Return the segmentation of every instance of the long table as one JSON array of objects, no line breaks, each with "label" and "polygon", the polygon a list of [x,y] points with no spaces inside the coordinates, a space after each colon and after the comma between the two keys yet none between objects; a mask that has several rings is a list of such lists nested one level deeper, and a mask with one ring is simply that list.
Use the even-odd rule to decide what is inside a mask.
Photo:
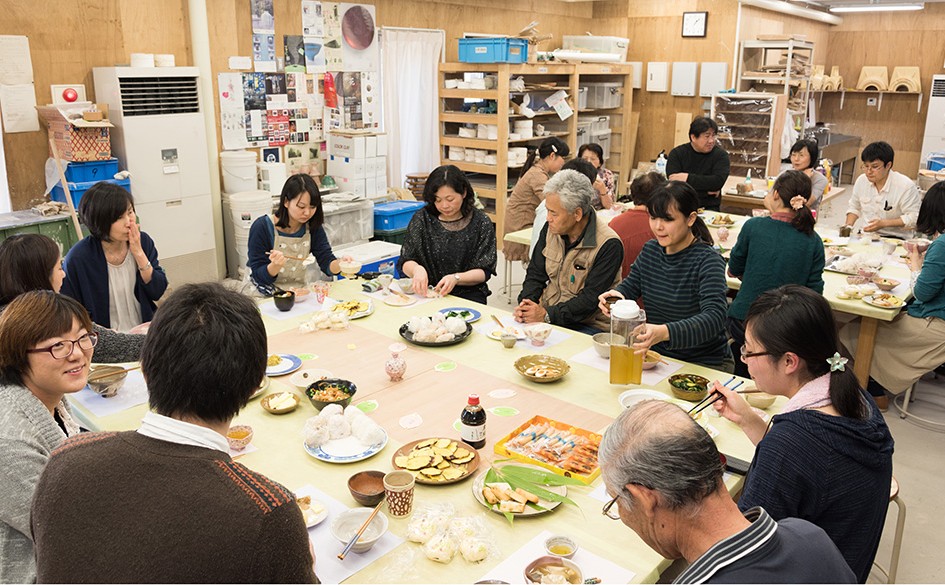
[{"label": "long table", "polygon": [[[740,195],[736,193],[737,185],[744,182],[745,177],[730,176],[723,187],[721,194],[721,203],[726,206],[744,209],[763,209],[764,205],[763,198],[749,195]],[[838,186],[832,186],[822,199],[821,205],[837,197],[845,192],[845,188]],[[767,191],[767,179],[753,178],[752,183],[753,190]]]},{"label": "long table", "polygon": [[[825,270],[823,277],[825,285],[823,294],[834,311],[861,318],[861,323],[855,357],[854,370],[860,383],[865,387],[869,376],[878,325],[882,321],[891,321],[901,312],[901,307],[890,309],[873,306],[860,299],[837,299],[837,293],[847,285],[847,275]],[[904,300],[912,298],[910,286],[910,270],[900,256],[905,250],[899,245],[892,256],[886,257],[879,275],[900,281],[900,286],[892,292]],[[729,228],[729,236],[727,242],[719,242],[717,228],[712,227],[711,218],[715,213],[707,213],[706,219],[715,240],[724,250],[723,255],[727,258],[729,250],[735,245],[742,225],[747,217],[728,214],[735,222],[734,226]],[[860,238],[857,242],[845,246],[855,253],[865,253],[875,256],[883,256],[882,241],[872,241],[868,238]],[[815,229],[828,245],[839,240],[837,230],[832,228],[819,227]],[[736,290],[740,288],[741,280],[726,274],[728,287]]]},{"label": "long table", "polygon": [[[434,436],[459,437],[454,427],[469,393],[479,393],[486,409],[504,405],[503,416],[488,414],[486,446],[478,452],[483,460],[480,472],[498,457],[492,450],[497,441],[536,414],[600,433],[622,409],[616,397],[631,386],[610,386],[606,372],[570,359],[593,345],[588,335],[556,328],[566,339],[550,347],[534,348],[523,342],[509,350],[477,329],[496,315],[509,325],[513,320],[509,312],[448,297],[409,307],[392,307],[377,301],[373,315],[354,321],[349,330],[300,333],[298,325],[307,318],[306,314],[280,320],[264,315],[271,352],[313,355],[302,367],[323,368],[358,384],[355,403],[374,399],[378,406],[370,415],[389,432],[390,441],[380,454],[361,462],[342,465],[315,460],[302,449],[302,425],[317,412],[285,377],[273,378],[269,392],[295,390],[303,402],[294,412],[279,416],[265,412],[254,398],[233,423],[251,425],[255,432],[252,444],[259,450],[240,456],[238,461],[294,489],[309,483],[341,502],[356,506],[347,489],[346,480],[356,472],[369,469],[392,471],[391,458],[398,447],[412,440]],[[535,518],[517,518],[513,527],[504,518],[483,508],[472,495],[472,480],[441,486],[417,485],[415,505],[450,502],[460,515],[482,516],[497,547],[508,557],[543,530],[571,535],[580,547],[636,573],[633,582],[654,582],[671,563],[647,547],[630,529],[601,515],[602,502],[589,495],[601,482],[600,478],[590,487],[569,487],[569,495],[580,507],[563,505],[551,513]],[[400,382],[390,382],[383,369],[391,342],[402,341],[397,329],[413,315],[429,315],[443,307],[472,306],[484,315],[469,338],[457,345],[439,348],[422,348],[408,344],[406,377]],[[470,583],[478,580],[501,561],[496,558],[475,566],[457,558],[446,565],[427,560],[417,544],[406,542],[349,578],[346,582],[391,582],[393,571],[409,559],[418,558],[407,580],[422,583]],[[569,360],[572,369],[563,380],[549,384],[534,384],[518,374],[512,365],[518,357],[541,352]],[[710,415],[710,425],[720,432],[716,439],[720,451],[750,461],[755,449],[739,428],[724,419]],[[100,419],[83,410],[82,415],[96,428],[112,430],[136,429],[147,407],[143,405]],[[364,298],[358,281],[335,281],[330,296],[343,300]],[[728,374],[686,364],[679,371],[700,374],[712,380],[728,381]],[[416,413],[424,420],[419,428],[405,429],[400,424],[401,417]],[[399,536],[405,535],[407,520],[390,519],[390,531]],[[515,396],[502,399],[491,398],[488,393],[499,388],[514,390]],[[742,478],[727,475],[726,483],[731,492],[740,489]],[[664,379],[651,387],[670,394],[669,383]],[[334,555],[341,549],[317,550],[316,555]],[[770,412],[780,408],[785,401],[781,397]]]}]

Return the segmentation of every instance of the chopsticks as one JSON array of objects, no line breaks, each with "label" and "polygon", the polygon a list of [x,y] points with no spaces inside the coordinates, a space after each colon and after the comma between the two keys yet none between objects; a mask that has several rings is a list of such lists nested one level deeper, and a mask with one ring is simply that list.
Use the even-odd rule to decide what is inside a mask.
[{"label": "chopsticks", "polygon": [[[709,394],[701,401],[688,411],[688,414],[693,417],[712,404],[724,396],[719,392],[713,389],[713,392]],[[735,390],[745,382],[743,380],[728,389],[738,394],[744,394],[759,393],[759,390],[745,390],[738,392]],[[729,384],[735,380],[735,376],[733,376],[723,384],[727,389]]]},{"label": "chopsticks", "polygon": [[392,287],[389,286],[388,289],[390,292],[401,298],[405,300],[409,300],[411,299],[407,295],[402,292],[396,290]]},{"label": "chopsticks", "polygon": [[502,322],[498,318],[498,317],[493,314],[492,313],[491,317],[500,328],[504,329],[505,327]]},{"label": "chopsticks", "polygon": [[344,560],[345,557],[362,535],[374,518],[384,503],[383,498],[377,505],[372,512],[361,526],[357,532],[344,548],[342,552],[337,555],[338,560]]},{"label": "chopsticks", "polygon": [[97,375],[93,372],[87,379],[88,382],[93,382],[109,378],[123,374],[141,368],[140,363],[139,365],[127,368],[124,368],[118,371],[103,372],[99,372]]}]

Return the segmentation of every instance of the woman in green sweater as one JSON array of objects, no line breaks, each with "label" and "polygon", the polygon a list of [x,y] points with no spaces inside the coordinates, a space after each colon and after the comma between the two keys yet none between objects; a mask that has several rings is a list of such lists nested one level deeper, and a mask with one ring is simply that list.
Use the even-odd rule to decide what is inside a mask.
[{"label": "woman in green sweater", "polygon": [[[728,330],[736,349],[745,343],[744,322],[750,304],[762,293],[787,284],[803,285],[822,295],[824,287],[822,275],[825,263],[823,241],[813,230],[815,221],[808,204],[811,193],[811,180],[801,171],[789,170],[778,177],[773,187],[764,199],[765,206],[771,213],[770,217],[751,218],[744,223],[730,257],[728,269],[730,275],[743,280],[740,289],[728,312]],[[736,360],[735,374],[744,377],[749,377],[747,366],[743,362]]]}]

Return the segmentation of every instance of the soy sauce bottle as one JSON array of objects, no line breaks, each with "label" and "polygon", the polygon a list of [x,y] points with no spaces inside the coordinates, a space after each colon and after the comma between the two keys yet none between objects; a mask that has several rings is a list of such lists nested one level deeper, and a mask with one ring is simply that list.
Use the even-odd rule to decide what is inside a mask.
[{"label": "soy sauce bottle", "polygon": [[485,446],[486,428],[486,412],[480,405],[479,396],[476,394],[470,394],[468,398],[468,402],[461,414],[461,437],[463,441],[474,448],[479,449]]}]

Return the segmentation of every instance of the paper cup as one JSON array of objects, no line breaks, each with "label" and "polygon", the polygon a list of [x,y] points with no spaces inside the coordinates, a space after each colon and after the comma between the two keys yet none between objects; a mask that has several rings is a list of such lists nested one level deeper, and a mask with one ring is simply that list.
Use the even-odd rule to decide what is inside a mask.
[{"label": "paper cup", "polygon": [[383,481],[388,508],[390,516],[397,518],[402,518],[411,514],[414,496],[415,479],[413,475],[407,471],[394,471],[385,475]]}]

